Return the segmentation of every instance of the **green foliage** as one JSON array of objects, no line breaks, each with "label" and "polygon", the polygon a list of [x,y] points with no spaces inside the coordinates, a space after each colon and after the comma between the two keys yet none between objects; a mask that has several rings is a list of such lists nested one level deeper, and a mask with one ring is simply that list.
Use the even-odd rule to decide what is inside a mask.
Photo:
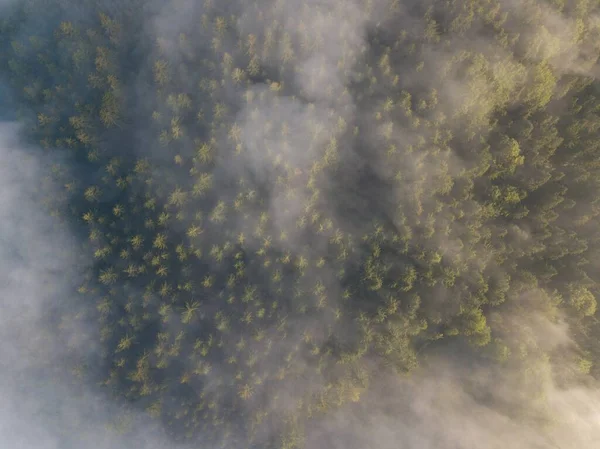
[{"label": "green foliage", "polygon": [[586,288],[580,285],[571,285],[569,288],[570,297],[569,298],[571,305],[579,312],[585,316],[591,316],[595,314],[597,309],[597,302],[595,296]]}]

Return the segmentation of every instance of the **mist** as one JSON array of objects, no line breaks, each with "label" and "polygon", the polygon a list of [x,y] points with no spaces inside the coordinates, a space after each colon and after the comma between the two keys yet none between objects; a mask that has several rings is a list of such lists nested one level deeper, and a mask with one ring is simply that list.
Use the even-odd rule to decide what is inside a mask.
[{"label": "mist", "polygon": [[378,0],[238,1],[194,0],[109,2],[29,1],[0,3],[0,94],[6,100],[0,132],[1,391],[0,438],[16,448],[209,447],[466,449],[595,447],[600,441],[598,314],[598,151],[599,6],[585,1],[516,0],[459,2]]}]

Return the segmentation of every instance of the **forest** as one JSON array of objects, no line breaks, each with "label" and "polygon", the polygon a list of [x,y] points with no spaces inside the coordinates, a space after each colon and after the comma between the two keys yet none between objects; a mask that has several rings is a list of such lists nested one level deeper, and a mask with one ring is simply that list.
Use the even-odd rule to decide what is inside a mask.
[{"label": "forest", "polygon": [[[578,449],[600,447],[600,225],[600,0],[0,0],[0,121],[19,123],[19,142],[26,142],[41,171],[28,181],[39,214],[73,241],[50,257],[76,259],[77,275],[55,274],[62,286],[43,306],[35,331],[59,350],[40,368],[44,382],[67,381],[72,389],[86,389],[156,423],[168,435],[169,447],[275,449],[501,449]],[[126,433],[132,430],[116,422],[108,431]]]}]

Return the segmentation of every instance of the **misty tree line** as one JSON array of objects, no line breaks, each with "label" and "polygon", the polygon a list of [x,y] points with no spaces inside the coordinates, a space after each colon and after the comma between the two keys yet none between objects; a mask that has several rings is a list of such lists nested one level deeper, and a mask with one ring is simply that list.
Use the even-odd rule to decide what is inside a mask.
[{"label": "misty tree line", "polygon": [[[600,376],[597,315],[599,234],[600,127],[597,73],[599,27],[593,19],[599,3],[585,0],[503,2],[494,0],[315,2],[258,1],[245,4],[207,0],[160,5],[147,0],[116,2],[27,0],[10,5],[0,21],[0,78],[10,85],[18,117],[27,127],[27,135],[47,152],[68,153],[53,166],[46,181],[62,188],[48,197],[49,210],[83,235],[81,250],[93,260],[74,300],[67,299],[53,325],[63,330],[82,322],[90,340],[100,342],[100,353],[71,359],[73,375],[95,379],[106,389],[161,420],[177,440],[205,441],[228,447],[303,447],[303,435],[315,418],[361,400],[382,369],[409,376],[429,354],[455,341],[479,361],[517,369],[526,405],[518,408],[492,397],[489,404],[513,419],[550,422],[539,380],[550,374],[562,386]],[[567,322],[574,335],[575,351],[545,350],[532,336],[539,316],[552,323]],[[568,36],[557,35],[546,15],[564,18]]]}]

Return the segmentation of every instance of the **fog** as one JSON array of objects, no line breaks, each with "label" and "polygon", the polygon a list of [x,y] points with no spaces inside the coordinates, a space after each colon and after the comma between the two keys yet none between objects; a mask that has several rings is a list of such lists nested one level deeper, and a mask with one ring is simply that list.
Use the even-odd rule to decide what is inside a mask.
[{"label": "fog", "polygon": [[[515,261],[546,262],[577,238],[596,242],[597,214],[578,222],[600,192],[600,184],[576,193],[580,205],[556,218],[555,238],[544,237],[520,193],[528,182],[574,165],[540,157],[567,147],[562,136],[555,139],[543,128],[555,117],[571,117],[572,85],[597,82],[600,22],[597,11],[585,2],[529,0],[479,2],[491,11],[467,24],[453,19],[462,6],[434,2],[368,0],[242,1],[193,0],[112,2],[52,2],[45,16],[36,2],[25,2],[27,15],[12,29],[4,23],[5,43],[29,64],[42,57],[15,44],[35,34],[51,40],[64,20],[92,28],[99,11],[132,24],[131,29],[103,21],[104,33],[117,50],[105,59],[95,42],[77,52],[83,63],[60,57],[78,42],[57,46],[56,66],[21,92],[0,72],[0,94],[39,96],[41,81],[60,84],[61,70],[77,66],[67,95],[43,103],[13,101],[3,108],[11,118],[0,123],[0,395],[0,441],[13,448],[183,447],[214,444],[201,433],[186,444],[168,428],[183,402],[225,395],[226,444],[314,448],[497,449],[591,448],[600,443],[600,386],[587,365],[591,349],[580,342],[596,321],[593,274],[582,276],[580,289],[570,277],[564,299],[552,278],[530,281]],[[79,210],[98,216],[127,201],[152,209],[141,198],[177,217],[164,226],[167,243],[188,245],[190,255],[206,242],[211,252],[197,265],[174,262],[166,279],[179,293],[188,268],[199,285],[226,278],[228,266],[214,254],[237,243],[248,255],[242,304],[284,296],[291,302],[285,314],[264,325],[258,338],[250,325],[230,325],[220,314],[229,292],[194,288],[193,299],[183,305],[159,292],[120,278],[97,290],[91,272],[111,273],[94,251],[112,245],[110,235],[88,240]],[[157,364],[166,350],[178,354],[161,368],[160,400],[119,396],[144,375],[123,374],[123,389],[105,380],[115,372],[109,328],[120,320],[99,310],[108,297],[125,311],[133,298],[159,314],[148,341],[135,340],[138,372],[142,363]],[[62,140],[34,142],[30,134],[43,113],[52,116],[50,136],[97,99],[103,106],[89,115],[105,123],[104,134],[74,152]],[[139,170],[126,189],[104,186],[97,202],[84,210],[79,190],[104,182],[108,167],[91,163],[94,150],[107,160],[118,156],[126,167],[147,160],[149,170]],[[333,343],[343,347],[378,347],[331,364],[331,371],[314,370],[316,357]],[[220,352],[203,361],[196,351],[208,340],[202,319],[215,316],[228,330],[215,340]],[[252,385],[237,415],[230,410],[238,366],[242,362],[256,373],[247,382]],[[259,426],[265,409],[303,430],[296,440],[278,441],[279,423]],[[427,283],[429,258],[441,264],[444,281],[411,293],[410,270],[421,270],[417,281]],[[288,254],[301,275],[274,282],[272,268]],[[494,212],[490,205],[511,194],[527,219]],[[118,97],[123,110],[114,121],[110,115],[110,97],[100,95],[86,84],[96,82]],[[599,263],[592,253],[583,261],[567,259],[560,268],[567,274]],[[279,383],[261,381],[261,374],[281,371],[303,373]],[[493,181],[516,172],[506,194]],[[400,254],[389,249],[401,235],[409,249]],[[475,186],[468,173],[494,173]],[[101,82],[81,75],[86,67],[95,67]],[[375,313],[394,315],[399,306],[398,319],[384,324]],[[295,422],[300,409],[313,413],[306,423]],[[522,112],[533,132],[511,118]],[[7,14],[20,4],[5,0],[0,5]],[[149,416],[157,403],[169,418]],[[365,285],[350,294],[348,285],[359,278]],[[141,222],[123,221],[123,235]],[[76,106],[63,109],[63,100],[71,95]],[[333,405],[308,406],[306,397]],[[308,312],[297,298],[310,295]],[[387,337],[370,336],[371,326]],[[246,351],[233,363],[238,346]],[[452,194],[461,201],[439,201]],[[126,264],[113,255],[121,272]]]}]

